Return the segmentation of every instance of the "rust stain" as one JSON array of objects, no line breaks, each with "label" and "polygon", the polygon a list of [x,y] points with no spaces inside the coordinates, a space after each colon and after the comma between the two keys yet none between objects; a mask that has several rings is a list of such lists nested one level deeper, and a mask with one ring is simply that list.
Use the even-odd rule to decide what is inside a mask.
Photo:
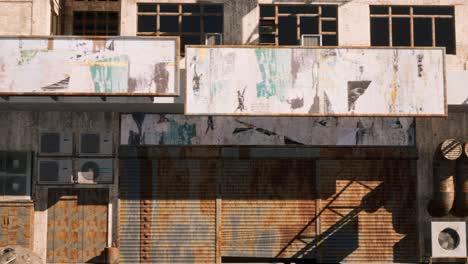
[{"label": "rust stain", "polygon": [[54,39],[50,38],[48,40],[48,45],[47,49],[49,50],[53,50],[54,48]]},{"label": "rust stain", "polygon": [[136,78],[129,77],[128,80],[128,92],[131,93],[135,92],[137,84],[137,82]]},{"label": "rust stain", "polygon": [[159,93],[164,93],[168,91],[169,77],[169,73],[166,68],[166,63],[157,63],[154,68],[154,72],[153,81],[155,82],[156,86],[156,92]]},{"label": "rust stain", "polygon": [[102,50],[105,49],[106,40],[100,39],[93,39],[93,46],[92,50],[93,52],[97,52]]}]

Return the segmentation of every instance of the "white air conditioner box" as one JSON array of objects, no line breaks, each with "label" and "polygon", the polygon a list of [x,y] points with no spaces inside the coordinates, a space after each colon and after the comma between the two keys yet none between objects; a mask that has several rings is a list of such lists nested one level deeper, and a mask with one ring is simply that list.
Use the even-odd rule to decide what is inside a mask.
[{"label": "white air conditioner box", "polygon": [[80,156],[112,156],[113,152],[112,133],[81,133],[79,139],[79,152]]},{"label": "white air conditioner box", "polygon": [[51,156],[68,156],[72,154],[73,150],[73,133],[69,132],[42,132],[40,135],[39,150],[39,154],[42,156],[50,155]]},{"label": "white air conditioner box", "polygon": [[432,254],[432,258],[463,258],[467,257],[467,250],[466,223],[464,222],[431,222],[431,232]]},{"label": "white air conditioner box", "polygon": [[44,158],[40,158],[37,163],[38,165],[38,182],[44,184],[73,184],[73,163],[71,159],[58,159]]},{"label": "white air conditioner box", "polygon": [[205,45],[222,45],[223,43],[223,35],[220,33],[206,33],[205,36]]},{"label": "white air conditioner box", "polygon": [[301,37],[301,46],[322,46],[322,36],[317,34],[302,34]]},{"label": "white air conditioner box", "polygon": [[96,184],[100,183],[105,184],[111,184],[113,181],[113,159],[79,159],[79,167],[77,175],[77,183],[84,184]]}]

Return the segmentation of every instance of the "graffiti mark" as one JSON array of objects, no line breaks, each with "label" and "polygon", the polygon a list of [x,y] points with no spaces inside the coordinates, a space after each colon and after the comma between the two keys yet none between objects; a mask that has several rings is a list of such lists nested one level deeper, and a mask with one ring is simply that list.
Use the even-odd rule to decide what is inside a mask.
[{"label": "graffiti mark", "polygon": [[210,130],[212,130],[213,132],[214,128],[214,123],[213,118],[212,116],[208,116],[207,123],[207,127],[205,132],[205,136],[209,131]]},{"label": "graffiti mark", "polygon": [[114,40],[111,40],[107,48],[109,50],[114,51]]},{"label": "graffiti mark", "polygon": [[252,124],[242,121],[238,119],[235,119],[235,123],[236,122],[242,125],[244,127],[239,127],[234,129],[233,134],[236,134],[252,130],[258,132],[267,136],[281,136],[283,139],[285,145],[306,145],[290,138],[289,137],[280,135],[275,132],[255,126],[256,125]]},{"label": "graffiti mark", "polygon": [[41,88],[41,89],[46,90],[57,90],[69,88],[68,87],[70,79],[70,77],[69,76],[64,79],[58,82],[42,87]]},{"label": "graffiti mark", "polygon": [[154,66],[153,80],[156,85],[156,92],[159,93],[164,93],[168,91],[169,77],[169,73],[166,68],[166,63],[159,63]]},{"label": "graffiti mark", "polygon": [[245,86],[241,94],[240,90],[237,91],[238,105],[237,110],[236,108],[236,112],[238,109],[240,112],[244,112],[242,111],[245,110],[245,104],[244,106],[245,96],[244,98],[246,88]]},{"label": "graffiti mark", "polygon": [[304,106],[304,98],[294,98],[296,99],[288,100],[287,101],[291,106],[292,109],[296,109],[301,108]]},{"label": "graffiti mark", "polygon": [[133,93],[131,92],[135,92],[137,84],[137,82],[136,78],[133,78],[129,77],[128,82],[128,92]]},{"label": "graffiti mark", "polygon": [[372,122],[371,127],[364,127],[364,126],[361,121],[358,121],[356,126],[357,128],[356,134],[355,137],[356,138],[355,145],[365,145],[365,141],[366,136],[374,137],[374,122]]},{"label": "graffiti mark", "polygon": [[159,120],[157,122],[158,124],[165,123],[169,122],[170,121],[166,116],[165,114],[160,114],[159,116]]},{"label": "graffiti mark", "polygon": [[194,66],[194,75],[192,80],[193,84],[193,90],[195,94],[199,94],[200,89],[201,85],[201,78],[203,74],[198,75],[196,68],[196,66]]},{"label": "graffiti mark", "polygon": [[326,92],[324,92],[324,105],[325,103],[324,108],[325,106],[324,112],[327,113],[331,113],[329,114],[333,113],[333,110],[331,102]]},{"label": "graffiti mark", "polygon": [[356,102],[360,96],[362,96],[370,85],[371,81],[348,81],[348,109],[349,111],[354,110]]},{"label": "graffiti mark", "polygon": [[129,145],[139,145],[144,141],[144,137],[142,134],[142,126],[146,115],[143,113],[133,113],[131,116],[136,125],[138,130],[137,132],[133,131],[130,131],[128,142]]},{"label": "graffiti mark", "polygon": [[424,56],[423,54],[419,54],[418,56],[417,54],[417,61],[418,73],[418,77],[422,77],[423,75],[423,70],[424,72],[423,66],[423,62]]},{"label": "graffiti mark", "polygon": [[196,136],[196,124],[189,124],[185,122],[183,125],[179,125],[176,121],[170,121],[170,127],[167,134],[169,142],[166,140],[165,142],[170,144],[187,145],[191,145],[192,143],[192,138]]}]

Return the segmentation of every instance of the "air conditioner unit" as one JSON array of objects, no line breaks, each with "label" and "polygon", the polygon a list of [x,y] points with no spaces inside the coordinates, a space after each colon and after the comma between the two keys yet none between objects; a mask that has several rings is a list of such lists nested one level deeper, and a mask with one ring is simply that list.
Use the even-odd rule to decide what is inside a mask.
[{"label": "air conditioner unit", "polygon": [[6,164],[6,174],[10,176],[30,177],[31,173],[31,158],[32,154],[31,152],[11,151],[7,151],[5,155]]},{"label": "air conditioner unit", "polygon": [[223,35],[220,33],[206,33],[205,36],[205,45],[222,45],[223,43]]},{"label": "air conditioner unit", "polygon": [[302,34],[301,37],[301,46],[322,46],[322,36],[317,34]]},{"label": "air conditioner unit", "polygon": [[113,150],[112,137],[112,133],[80,133],[79,152],[80,156],[112,156]]},{"label": "air conditioner unit", "polygon": [[42,158],[38,160],[38,182],[42,184],[73,184],[73,163],[71,159],[58,159]]},{"label": "air conditioner unit", "polygon": [[98,184],[96,183],[111,184],[113,181],[113,159],[79,159],[79,167],[77,175],[77,183],[84,184]]},{"label": "air conditioner unit", "polygon": [[467,250],[466,223],[464,222],[431,222],[431,232],[432,254],[432,258],[467,258]]},{"label": "air conditioner unit", "polygon": [[71,155],[73,151],[73,133],[69,132],[44,132],[40,134],[39,151],[39,155],[51,155],[62,156]]}]

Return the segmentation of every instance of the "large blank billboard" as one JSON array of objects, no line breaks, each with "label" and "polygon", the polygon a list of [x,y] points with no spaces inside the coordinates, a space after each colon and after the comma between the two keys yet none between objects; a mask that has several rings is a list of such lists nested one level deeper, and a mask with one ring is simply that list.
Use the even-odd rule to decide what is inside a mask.
[{"label": "large blank billboard", "polygon": [[0,37],[0,95],[101,95],[124,96],[173,96],[178,95],[178,60],[179,40],[175,37],[160,38],[148,37]]},{"label": "large blank billboard", "polygon": [[266,115],[305,116],[442,116],[447,115],[446,106],[444,49],[440,48],[331,48],[277,47],[191,46],[186,49],[186,100],[185,113],[189,115],[235,115],[258,116]]}]

